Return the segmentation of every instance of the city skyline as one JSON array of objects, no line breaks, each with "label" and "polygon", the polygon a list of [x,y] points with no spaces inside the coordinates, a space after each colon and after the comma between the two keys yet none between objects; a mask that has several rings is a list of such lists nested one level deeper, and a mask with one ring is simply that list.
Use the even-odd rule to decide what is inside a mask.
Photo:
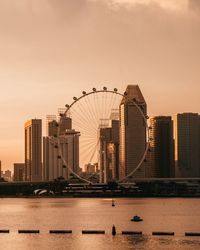
[{"label": "city skyline", "polygon": [[88,250],[123,249],[167,249],[199,250],[200,242],[200,89],[200,0],[0,0],[0,179],[1,249],[39,250],[60,249]]},{"label": "city skyline", "polygon": [[1,40],[1,59],[0,66],[1,96],[0,100],[1,110],[0,148],[2,165],[3,169],[13,169],[13,162],[22,162],[24,158],[23,122],[32,118],[40,118],[44,120],[47,114],[56,113],[57,109],[72,101],[73,96],[79,95],[83,89],[87,91],[93,87],[101,88],[105,85],[109,88],[117,87],[121,93],[127,84],[139,84],[148,104],[148,116],[163,115],[173,115],[177,113],[188,112],[199,113],[200,107],[199,99],[200,87],[200,80],[199,73],[200,61],[198,52],[200,48],[199,15],[199,1],[186,0],[182,1],[148,0],[139,1],[135,0],[117,0],[112,2],[108,1],[89,1],[84,0],[72,1],[58,1],[46,0],[38,2],[34,1],[15,1],[12,5],[10,0],[0,2],[1,20],[3,27],[0,32]]},{"label": "city skyline", "polygon": [[[9,170],[13,171],[14,164],[17,163],[23,163],[24,161],[24,151],[20,152],[23,154],[23,158],[21,160],[17,161],[14,159],[14,161],[9,160],[10,163],[11,161],[11,165],[10,167],[6,167],[5,164],[2,164],[2,170]],[[48,129],[43,123],[42,125],[42,136],[47,136],[48,134]],[[195,112],[182,112],[174,114],[171,115],[172,121],[174,121],[176,116],[176,115],[181,114],[185,114],[189,113],[190,115],[190,113],[195,114]],[[148,118],[153,118],[159,115],[154,115],[156,116],[151,116]],[[37,118],[35,118],[36,119],[41,119],[42,121],[44,120],[39,117]],[[32,119],[34,120],[34,118],[28,118],[30,119],[26,119],[28,120],[32,120]],[[47,114],[45,119],[48,119],[48,115]],[[148,121],[149,127],[150,125],[150,121]],[[22,138],[24,144],[24,137],[23,139]],[[165,114],[162,116],[166,116]],[[53,115],[53,116],[57,117],[54,115]],[[24,150],[24,149],[25,148],[21,149]],[[60,110],[59,108],[58,111]],[[175,139],[175,134],[174,137]],[[2,163],[2,158],[1,161]]]}]

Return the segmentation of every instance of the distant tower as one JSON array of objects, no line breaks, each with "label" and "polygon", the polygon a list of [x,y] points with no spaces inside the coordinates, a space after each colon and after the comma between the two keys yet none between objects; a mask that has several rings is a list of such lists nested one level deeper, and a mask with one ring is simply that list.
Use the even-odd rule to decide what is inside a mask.
[{"label": "distant tower", "polygon": [[170,116],[158,116],[150,119],[150,139],[151,137],[150,143],[151,153],[150,151],[151,171],[151,177],[158,178],[167,178],[174,177],[174,150],[173,129],[173,122]]},{"label": "distant tower", "polygon": [[183,113],[176,115],[174,120],[175,134],[175,150],[176,172],[176,177],[182,177],[191,178],[200,177],[200,116],[196,113]]},{"label": "distant tower", "polygon": [[31,119],[25,123],[25,180],[28,181],[40,181],[42,178],[42,163],[41,159],[42,151],[42,120],[40,119]]},{"label": "distant tower", "polygon": [[[66,108],[59,108],[58,111],[59,121],[58,134],[60,135],[64,135],[66,130],[69,129],[69,130],[72,129],[72,119],[65,114]],[[70,116],[70,111],[69,114]]]},{"label": "distant tower", "polygon": [[72,119],[64,115],[62,116],[61,117],[59,123],[59,135],[64,135],[67,129],[68,130],[72,129]]},{"label": "distant tower", "polygon": [[13,181],[24,181],[24,170],[25,166],[24,163],[14,163],[14,172]]},{"label": "distant tower", "polygon": [[53,136],[57,135],[58,128],[57,124],[57,120],[56,115],[47,115],[46,124],[47,132],[48,136]]},{"label": "distant tower", "polygon": [[[126,176],[130,173],[136,168],[142,157],[145,151],[146,145],[146,125],[143,117],[137,107],[133,104],[133,100],[138,106],[145,115],[147,111],[147,106],[143,96],[138,85],[128,85],[125,93],[126,93],[122,100],[119,108],[120,110],[120,124],[119,128],[120,134],[120,179]],[[145,169],[143,163],[140,168],[135,172],[134,177],[140,178],[145,177]]]},{"label": "distant tower", "polygon": [[100,128],[99,127],[100,139],[100,151],[99,149],[100,155],[100,182],[102,182],[106,183],[110,181],[117,180],[119,179],[119,110],[117,109],[113,109],[115,110],[111,110],[110,120],[107,120],[107,124],[106,125],[105,121],[101,121]]},{"label": "distant tower", "polygon": [[107,157],[107,146],[110,141],[111,141],[112,135],[112,128],[110,127],[106,127],[100,126],[99,131],[100,144],[99,142],[100,150],[99,148],[100,156],[100,182],[105,183],[108,181],[108,176]]}]

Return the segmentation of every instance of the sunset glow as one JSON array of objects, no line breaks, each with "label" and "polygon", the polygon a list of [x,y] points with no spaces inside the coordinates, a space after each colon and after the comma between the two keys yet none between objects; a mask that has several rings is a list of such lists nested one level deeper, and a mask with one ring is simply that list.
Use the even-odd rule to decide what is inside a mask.
[{"label": "sunset glow", "polygon": [[[0,53],[1,57],[0,64],[0,101],[1,111],[0,122],[1,126],[0,133],[0,158],[4,170],[13,168],[13,162],[24,162],[24,122],[29,119],[36,118],[43,118],[43,134],[45,135],[46,126],[45,122],[46,114],[57,114],[57,109],[72,101],[73,96],[78,96],[82,90],[88,91],[94,87],[101,88],[105,85],[109,88],[117,88],[123,92],[128,84],[139,84],[148,104],[148,115],[173,115],[179,112],[200,112],[200,77],[199,73],[200,63],[199,53],[200,49],[200,2],[193,0],[131,0],[114,0],[117,5],[117,11],[101,0],[90,1],[84,0],[69,1],[53,0],[31,1],[27,0],[15,1],[8,0],[0,2],[0,36],[1,42]],[[125,8],[128,4],[131,8]]]}]

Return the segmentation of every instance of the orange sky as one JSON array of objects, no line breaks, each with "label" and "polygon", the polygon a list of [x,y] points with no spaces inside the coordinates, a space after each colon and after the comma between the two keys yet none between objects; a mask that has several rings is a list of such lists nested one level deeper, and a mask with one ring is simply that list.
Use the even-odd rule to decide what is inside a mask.
[{"label": "orange sky", "polygon": [[23,162],[24,156],[24,133],[23,126],[25,121],[31,118],[42,118],[44,128],[46,114],[56,114],[59,107],[63,107],[65,103],[70,103],[73,96],[79,95],[82,90],[88,90],[95,86],[99,87],[105,85],[111,88],[117,87],[120,91],[124,91],[127,84],[139,84],[148,105],[149,115],[172,115],[178,112],[200,112],[200,1],[196,0],[109,0],[22,0],[18,1],[6,0],[0,0],[0,95],[1,114],[0,119],[0,157],[4,170],[8,168],[12,169],[14,162]]}]

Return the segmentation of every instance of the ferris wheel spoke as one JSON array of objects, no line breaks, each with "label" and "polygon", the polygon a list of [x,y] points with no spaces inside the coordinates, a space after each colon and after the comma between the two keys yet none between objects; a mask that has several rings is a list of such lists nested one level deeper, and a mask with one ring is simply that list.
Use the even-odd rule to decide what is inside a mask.
[{"label": "ferris wheel spoke", "polygon": [[104,112],[104,108],[105,104],[104,100],[105,96],[105,92],[103,92],[102,99],[101,111],[100,115],[101,119],[104,119],[104,114],[103,116]]},{"label": "ferris wheel spoke", "polygon": [[107,114],[106,112],[106,117],[108,117],[109,118],[112,110],[110,109],[112,101],[113,101],[113,97],[114,93],[112,93],[111,96],[110,101],[109,99],[107,104],[109,108],[106,110]]},{"label": "ferris wheel spoke", "polygon": [[88,98],[89,107],[90,107],[92,115],[94,119],[95,127],[98,128],[98,115],[96,107],[94,104],[94,102],[92,103],[90,99],[92,98]]},{"label": "ferris wheel spoke", "polygon": [[82,166],[87,164],[90,163],[91,163],[89,159],[90,158],[93,151],[93,148],[90,148],[86,151],[82,152],[84,158],[85,156],[87,158],[87,162],[84,162],[84,164],[82,164]]},{"label": "ferris wheel spoke", "polygon": [[90,163],[89,159],[91,155],[92,149],[90,148],[82,152],[83,157],[86,157],[88,159],[87,162],[83,162],[85,163],[80,166],[82,166],[86,164]]},{"label": "ferris wheel spoke", "polygon": [[81,139],[80,142],[82,145],[96,145],[96,141],[98,141],[93,139],[95,138],[91,139],[92,138],[87,139],[84,138],[84,140]]},{"label": "ferris wheel spoke", "polygon": [[80,115],[85,116],[84,121],[86,121],[86,124],[90,124],[90,128],[92,127],[95,131],[96,129],[96,127],[94,123],[92,123],[93,119],[93,118],[90,113],[89,111],[90,111],[89,107],[88,105],[84,105],[81,103],[80,102],[79,107],[82,113],[82,114]]},{"label": "ferris wheel spoke", "polygon": [[73,115],[71,116],[76,115],[76,117],[83,121],[83,122],[87,123],[88,119],[86,109],[85,111],[85,107],[82,106],[81,103],[77,102],[77,107],[78,107],[74,112],[74,109],[72,109],[73,111]]},{"label": "ferris wheel spoke", "polygon": [[92,105],[88,103],[87,98],[85,100],[86,106],[87,104],[88,113],[90,117],[90,121],[92,121],[96,130],[97,127],[97,125],[96,121],[95,116],[92,112],[91,107]]},{"label": "ferris wheel spoke", "polygon": [[[93,147],[97,144],[95,143],[91,140],[89,140],[84,142],[83,141],[79,142],[83,145],[85,146],[83,147],[90,146],[90,147],[93,146]],[[82,150],[82,149],[81,148],[81,150]]]},{"label": "ferris wheel spoke", "polygon": [[[94,121],[93,120],[93,118],[90,110],[90,106],[88,105],[87,100],[88,97],[87,96],[84,100],[84,105],[83,104],[81,105],[86,107],[85,110],[86,114],[87,112],[88,122]],[[94,123],[94,122],[92,124],[95,128]]]},{"label": "ferris wheel spoke", "polygon": [[106,115],[106,109],[108,109],[107,104],[107,92],[105,92],[104,95],[104,106],[103,115],[104,119],[108,119],[108,117]]},{"label": "ferris wheel spoke", "polygon": [[86,138],[86,136],[80,139],[82,140],[80,141],[84,142],[89,141],[93,141],[94,140],[94,136],[87,136]]},{"label": "ferris wheel spoke", "polygon": [[87,157],[87,159],[88,159],[86,164],[91,163],[90,160],[92,154],[94,150],[93,146],[92,148],[91,146],[85,153],[85,157]]},{"label": "ferris wheel spoke", "polygon": [[86,142],[85,140],[85,142],[81,141],[80,142],[80,146],[81,146],[83,147],[79,150],[82,152],[87,148],[85,147],[94,147],[95,145],[95,143],[90,140]]},{"label": "ferris wheel spoke", "polygon": [[110,109],[110,114],[109,114],[110,116],[113,110],[114,109],[118,109],[119,111],[119,102],[117,106],[116,104],[115,106],[116,98],[114,98],[114,94],[115,95],[113,92],[113,97],[110,103],[110,107],[109,105]]},{"label": "ferris wheel spoke", "polygon": [[93,96],[93,100],[91,97],[89,100],[92,111],[95,117],[96,128],[98,128],[99,124],[98,117],[98,106],[96,104],[95,97],[95,93]]},{"label": "ferris wheel spoke", "polygon": [[83,152],[91,149],[95,147],[96,145],[94,143],[90,142],[89,143],[85,143],[81,145],[84,146],[81,150],[81,152]]},{"label": "ferris wheel spoke", "polygon": [[85,125],[80,121],[76,121],[76,119],[73,123],[74,125],[73,126],[76,130],[80,130],[80,132],[84,132],[84,134],[88,134],[91,135],[89,134],[93,135],[95,132],[94,128],[92,131],[89,127],[90,126],[86,127],[86,125]]},{"label": "ferris wheel spoke", "polygon": [[99,128],[99,123],[100,121],[99,122],[100,112],[100,106],[98,105],[102,105],[97,102],[98,100],[98,95],[96,92],[94,95],[94,100],[95,108],[97,111],[97,123]]},{"label": "ferris wheel spoke", "polygon": [[81,129],[82,130],[88,131],[89,134],[91,130],[91,127],[93,132],[94,130],[95,132],[96,128],[92,126],[93,127],[88,126],[88,120],[87,120],[84,118],[81,117],[83,116],[75,113],[73,116],[74,119],[72,120],[73,126],[73,127],[77,127]]},{"label": "ferris wheel spoke", "polygon": [[[76,116],[76,120],[80,121],[78,122],[81,123],[85,124],[85,126],[87,125],[89,120],[90,120],[88,116],[88,112],[85,110],[83,108],[79,103],[78,106],[80,110],[80,112],[73,112],[73,115]],[[93,129],[95,129],[95,128],[92,124]]]},{"label": "ferris wheel spoke", "polygon": [[110,107],[113,112],[113,109],[115,109],[119,110],[119,105],[117,102],[118,105],[116,105],[116,99],[114,98],[112,102]]},{"label": "ferris wheel spoke", "polygon": [[95,146],[92,154],[90,158],[90,161],[88,162],[91,162],[95,154],[97,149],[98,149],[99,142],[99,138]]}]

